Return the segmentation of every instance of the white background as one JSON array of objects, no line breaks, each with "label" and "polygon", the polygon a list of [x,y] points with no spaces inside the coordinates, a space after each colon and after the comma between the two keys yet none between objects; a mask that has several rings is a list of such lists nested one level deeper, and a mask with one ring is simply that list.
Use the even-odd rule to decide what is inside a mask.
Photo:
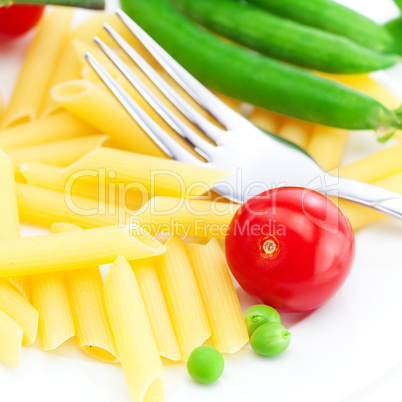
[{"label": "white background", "polygon": [[[283,321],[292,334],[290,347],[284,354],[273,358],[264,358],[256,355],[248,346],[234,356],[225,356],[225,372],[218,382],[208,385],[198,385],[189,378],[184,365],[166,366],[167,400],[173,402],[235,401],[328,402],[343,401],[347,402],[402,401],[402,389],[400,385],[402,378],[402,252],[402,224],[394,220],[386,219],[358,232],[356,236],[356,259],[352,273],[340,292],[326,305],[313,313],[301,315],[283,315]],[[76,401],[121,402],[130,400],[122,370],[117,366],[100,363],[79,352],[74,339],[50,354],[42,352],[39,339],[31,348],[23,348],[21,366],[13,371],[0,364],[0,400],[9,402],[29,400],[48,402]],[[21,40],[0,45],[0,89],[5,99],[9,97],[30,38],[30,34]],[[342,2],[383,23],[399,14],[391,0],[344,0]],[[351,162],[380,148],[371,132],[362,132],[351,135],[344,162]],[[397,67],[386,75],[394,91],[402,94],[402,69]],[[239,289],[239,294],[244,310],[254,302]],[[24,235],[42,234],[44,230],[23,226]],[[109,3],[109,9],[113,9],[115,3]],[[81,13],[79,20],[87,14]]]}]

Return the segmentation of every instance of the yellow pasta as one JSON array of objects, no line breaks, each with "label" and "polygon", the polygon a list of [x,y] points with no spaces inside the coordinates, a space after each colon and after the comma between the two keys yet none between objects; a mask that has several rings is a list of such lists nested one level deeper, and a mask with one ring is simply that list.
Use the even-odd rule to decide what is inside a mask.
[{"label": "yellow pasta", "polygon": [[157,195],[165,195],[175,197],[182,197],[187,198],[193,196],[199,196],[209,191],[214,184],[222,180],[230,174],[225,171],[196,166],[162,158],[158,158],[110,148],[103,148],[91,152],[64,170],[65,177],[69,177],[74,174],[84,171],[86,172],[90,171],[95,172],[102,168],[106,169],[107,173],[115,175],[115,181],[129,185],[137,188],[144,193],[148,193],[152,196]]},{"label": "yellow pasta", "polygon": [[[36,337],[38,326],[38,320],[39,318],[38,313],[35,309],[13,286],[10,282],[3,278],[0,278],[0,309],[6,313],[15,321],[20,325],[23,330],[23,334],[22,345],[31,345],[34,341]],[[2,244],[9,242],[5,240],[0,243]],[[16,239],[19,241],[22,239]]]},{"label": "yellow pasta", "polygon": [[284,119],[278,133],[281,137],[297,145],[303,149],[306,149],[308,145],[313,128],[313,124],[302,121],[297,120],[289,117],[284,118]]},{"label": "yellow pasta", "polygon": [[66,222],[75,224],[85,229],[116,225],[120,226],[125,225],[128,220],[132,215],[132,212],[120,205],[117,207],[108,203],[98,200],[74,196],[70,196],[61,192],[46,189],[32,186],[21,183],[17,183],[17,196],[20,218],[24,222],[44,227],[48,227],[55,222]]},{"label": "yellow pasta", "polygon": [[[80,348],[91,356],[102,361],[115,363],[119,361],[117,356],[113,339],[107,318],[104,303],[102,278],[98,267],[88,267],[90,268],[80,269],[65,273],[65,278],[69,293],[74,317],[75,327],[77,340]],[[52,232],[70,232],[83,230],[75,225],[64,223],[56,223],[52,225]]]},{"label": "yellow pasta", "polygon": [[218,350],[223,353],[233,353],[239,350],[249,341],[249,337],[243,314],[241,308],[226,262],[224,254],[216,239],[211,239],[206,245],[196,244],[187,245],[186,248],[197,282],[206,311],[211,329],[211,338]]},{"label": "yellow pasta", "polygon": [[20,228],[17,204],[16,189],[13,168],[10,160],[6,154],[0,149],[0,189],[1,187],[0,196],[0,240],[12,239],[20,237]]},{"label": "yellow pasta", "polygon": [[152,199],[131,218],[130,222],[142,227],[150,233],[154,235],[161,233],[169,233],[184,236],[211,237],[224,238],[230,223],[239,206],[238,204],[219,202],[204,200],[190,200],[168,197],[156,197]]},{"label": "yellow pasta", "polygon": [[22,164],[28,162],[39,162],[53,164],[60,166],[65,166],[71,164],[84,155],[98,147],[100,147],[108,140],[108,136],[104,135],[90,135],[90,136],[75,138],[63,141],[58,141],[9,151],[8,155],[13,165],[15,172],[19,174],[19,171]]},{"label": "yellow pasta", "polygon": [[[16,189],[12,164],[7,155],[0,149],[0,189],[0,240],[12,239],[19,238],[21,234],[20,229],[17,200]],[[9,280],[22,295],[26,298],[28,298],[29,289],[26,279],[22,277],[18,278],[9,278]]]},{"label": "yellow pasta", "polygon": [[[46,273],[33,276],[30,279],[30,292],[32,304],[39,311],[39,333],[44,351],[53,350],[75,335],[74,321],[70,303],[69,293],[66,282],[64,272],[57,272],[53,273]],[[52,227],[52,233],[56,233],[63,232],[58,227]]]},{"label": "yellow pasta", "polygon": [[382,179],[400,172],[402,171],[402,143],[398,143],[398,144],[372,154],[355,162],[345,166],[340,167],[339,171],[335,171],[332,173],[345,177],[371,183]]},{"label": "yellow pasta", "polygon": [[143,300],[147,313],[159,354],[166,358],[177,361],[181,359],[180,351],[166,305],[158,278],[154,260],[153,258],[134,261],[131,265],[134,271]]},{"label": "yellow pasta", "polygon": [[139,227],[121,228],[112,226],[75,232],[70,232],[28,237],[12,240],[5,240],[0,243],[0,276],[27,275],[62,271],[83,268],[93,265],[107,264],[113,262],[120,254],[131,260],[152,257],[165,252],[166,248],[160,243]]},{"label": "yellow pasta", "polygon": [[133,402],[151,401],[156,402],[165,400],[165,384],[162,364],[158,352],[138,285],[134,274],[130,266],[123,257],[119,257],[112,267],[107,275],[104,287],[105,303],[116,345],[131,396]]},{"label": "yellow pasta", "polygon": [[284,119],[284,117],[277,114],[273,112],[256,107],[255,107],[250,117],[251,122],[260,127],[274,134],[278,134],[282,123]]},{"label": "yellow pasta", "polygon": [[307,151],[318,164],[322,168],[327,171],[335,168],[339,166],[346,144],[349,135],[349,131],[323,126],[316,126],[313,131],[310,140],[306,149]]},{"label": "yellow pasta", "polygon": [[21,348],[21,344],[23,335],[23,331],[21,327],[10,317],[6,313],[0,309],[0,360],[8,366],[12,368],[18,367],[20,362]]},{"label": "yellow pasta", "polygon": [[7,151],[14,149],[28,147],[48,142],[60,141],[87,135],[95,134],[98,131],[91,126],[67,112],[61,112],[38,121],[22,124],[2,130],[0,130],[0,148]]},{"label": "yellow pasta", "polygon": [[175,236],[170,238],[165,244],[168,251],[157,259],[157,270],[160,283],[179,346],[182,360],[186,361],[193,349],[201,345],[211,336],[211,332],[202,299],[184,245],[179,237]]},{"label": "yellow pasta", "polygon": [[120,205],[121,208],[127,208],[130,210],[137,210],[149,200],[149,195],[134,188],[119,186],[115,183],[110,181],[105,169],[101,169],[96,173],[98,177],[96,181],[88,180],[87,176],[65,178],[62,168],[54,166],[37,163],[29,163],[21,166],[20,170],[28,184],[66,193],[71,195],[73,199],[77,196],[99,200],[114,205]]},{"label": "yellow pasta", "polygon": [[[347,201],[339,199],[338,202],[340,206],[346,214],[354,230],[358,230],[362,227],[385,217],[382,213],[376,211]],[[396,174],[374,182],[373,184],[386,189],[397,193],[402,195],[402,172]]]},{"label": "yellow pasta", "polygon": [[61,46],[64,41],[72,19],[73,10],[70,8],[65,8],[55,7],[51,13],[43,19],[39,26],[38,32],[30,46],[9,105],[4,114],[2,121],[2,126],[5,127],[15,124],[34,120],[38,115],[49,84],[51,74],[56,64]]},{"label": "yellow pasta", "polygon": [[116,100],[114,96],[103,87],[84,80],[74,80],[59,84],[52,88],[51,92],[53,99],[73,114],[100,130],[108,133],[115,142],[122,148],[132,151],[162,157],[166,156],[160,149],[142,130],[139,126],[129,115],[121,104]]}]

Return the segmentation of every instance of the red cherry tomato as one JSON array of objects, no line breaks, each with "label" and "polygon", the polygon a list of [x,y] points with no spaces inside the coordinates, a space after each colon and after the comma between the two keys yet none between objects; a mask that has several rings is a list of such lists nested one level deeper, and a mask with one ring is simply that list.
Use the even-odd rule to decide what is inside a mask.
[{"label": "red cherry tomato", "polygon": [[44,6],[28,5],[13,5],[9,7],[0,7],[0,41],[8,40],[26,33],[36,25],[42,16],[44,10]]},{"label": "red cherry tomato", "polygon": [[249,200],[238,210],[231,223],[226,238],[226,257],[230,270],[243,289],[248,293],[264,303],[285,312],[300,312],[312,310],[321,306],[334,295],[344,282],[350,271],[354,258],[354,235],[348,219],[335,202],[320,193],[310,190],[292,187],[285,187],[265,192]]}]

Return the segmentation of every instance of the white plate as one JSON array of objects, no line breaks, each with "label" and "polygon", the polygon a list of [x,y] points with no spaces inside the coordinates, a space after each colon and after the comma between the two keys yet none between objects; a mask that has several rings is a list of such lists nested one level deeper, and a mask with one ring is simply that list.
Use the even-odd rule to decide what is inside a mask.
[{"label": "white plate", "polygon": [[[388,218],[359,232],[356,237],[356,259],[352,273],[340,292],[325,306],[311,314],[283,316],[283,323],[293,332],[290,347],[283,355],[268,359],[257,356],[248,346],[235,355],[225,357],[226,368],[220,380],[210,385],[198,385],[189,378],[184,365],[174,365],[166,367],[168,402],[269,401],[293,402],[372,401],[402,401],[400,381],[402,375],[401,308],[402,258],[401,254],[402,224]],[[130,400],[121,367],[96,362],[79,351],[73,339],[52,353],[43,353],[38,339],[33,347],[23,349],[21,366],[14,371],[0,364],[0,400],[9,402],[29,400],[47,402],[76,401],[118,402]],[[5,99],[9,97],[29,41],[28,36],[16,42],[0,45],[0,89]],[[342,0],[381,23],[396,16],[398,12],[391,0]],[[380,148],[371,133],[364,132],[351,135],[345,159],[346,163],[355,160]],[[396,68],[388,74],[399,87],[393,87],[398,93],[402,87],[402,75]],[[43,229],[23,226],[24,236],[45,233]],[[253,303],[248,296],[238,291],[244,310]],[[86,13],[80,12],[79,19],[84,18]],[[110,3],[108,8],[113,9],[114,4]]]}]

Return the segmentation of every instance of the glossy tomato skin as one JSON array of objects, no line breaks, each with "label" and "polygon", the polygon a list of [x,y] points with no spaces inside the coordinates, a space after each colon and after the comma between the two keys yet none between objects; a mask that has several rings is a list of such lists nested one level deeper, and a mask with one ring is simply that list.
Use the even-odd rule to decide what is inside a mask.
[{"label": "glossy tomato skin", "polygon": [[0,41],[5,41],[22,35],[34,27],[39,21],[44,11],[44,6],[30,5],[12,5],[12,6],[0,8]]},{"label": "glossy tomato skin", "polygon": [[343,284],[351,269],[355,251],[353,231],[347,218],[343,212],[332,200],[317,192],[295,187],[284,187],[265,192],[249,200],[238,210],[231,223],[225,241],[227,262],[232,273],[242,288],[249,294],[266,304],[285,312],[303,312],[318,308],[331,298]]}]

